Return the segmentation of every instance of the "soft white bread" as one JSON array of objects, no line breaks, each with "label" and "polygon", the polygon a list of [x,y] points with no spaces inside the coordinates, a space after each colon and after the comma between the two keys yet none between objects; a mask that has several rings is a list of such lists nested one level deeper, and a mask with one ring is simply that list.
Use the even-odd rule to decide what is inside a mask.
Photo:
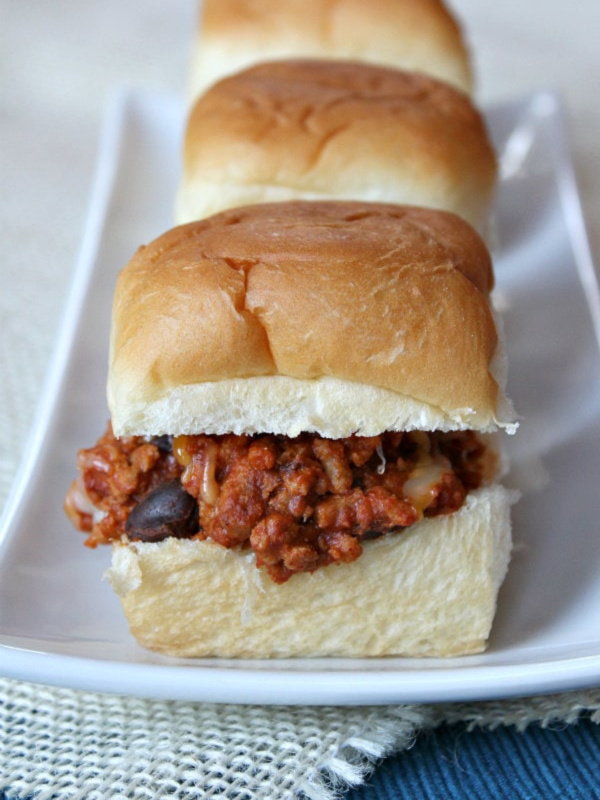
[{"label": "soft white bread", "polygon": [[364,554],[352,564],[326,567],[311,573],[298,574],[282,586],[272,582],[255,568],[253,555],[226,549],[212,542],[169,539],[157,544],[116,545],[107,577],[119,596],[133,635],[145,647],[175,656],[207,657],[382,656],[454,656],[480,652],[485,648],[495,611],[497,592],[507,570],[511,548],[509,509],[513,496],[500,486],[474,491],[456,514],[426,520],[403,532],[364,543]]},{"label": "soft white bread", "polygon": [[498,382],[504,373],[503,356],[488,299],[493,278],[489,252],[470,225],[452,214],[414,207],[348,202],[295,202],[242,207],[168,232],[137,253],[118,279],[113,307],[108,396],[116,436],[270,431],[294,436],[301,430],[314,430],[325,436],[370,435],[386,430],[471,428],[484,431],[513,424],[512,410]]},{"label": "soft white bread", "polygon": [[425,72],[467,91],[471,91],[472,79],[469,55],[458,22],[440,0],[305,0],[205,0],[192,59],[189,92],[192,100],[218,79],[258,62],[290,57],[307,57],[356,60]]},{"label": "soft white bread", "polygon": [[299,199],[339,199],[402,203],[441,209],[460,215],[482,232],[488,227],[496,177],[496,159],[482,116],[465,94],[428,76],[355,62],[318,60],[295,60],[264,63],[220,81],[197,101],[188,122],[185,135],[182,178],[176,202],[175,221],[179,224],[199,219],[228,208],[253,203]]}]

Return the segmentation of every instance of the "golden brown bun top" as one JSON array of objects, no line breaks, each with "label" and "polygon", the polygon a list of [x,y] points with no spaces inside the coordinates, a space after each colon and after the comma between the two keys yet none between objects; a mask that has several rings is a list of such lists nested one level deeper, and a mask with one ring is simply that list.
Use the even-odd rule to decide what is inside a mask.
[{"label": "golden brown bun top", "polygon": [[[261,376],[285,376],[310,383],[327,376],[352,385],[376,387],[455,413],[463,409],[477,423],[495,417],[498,387],[489,369],[498,341],[488,299],[493,276],[488,250],[472,228],[454,215],[413,207],[347,202],[296,202],[243,207],[173,229],[139,250],[119,277],[114,304],[108,402],[118,427],[130,408],[155,403],[182,386],[215,385],[235,379],[249,383]],[[168,432],[169,420],[159,422]]]},{"label": "golden brown bun top", "polygon": [[422,205],[456,212],[481,230],[487,222],[496,175],[496,159],[482,116],[466,95],[444,83],[424,75],[350,61],[304,60],[265,62],[220,81],[196,102],[186,129],[183,180],[176,223],[188,222],[237,205],[280,199],[349,199]]},{"label": "golden brown bun top", "polygon": [[469,92],[472,85],[469,55],[457,20],[440,0],[307,0],[204,0],[197,50],[193,65],[190,92],[193,97],[222,77],[257,62],[290,57],[309,57],[339,59],[355,59],[367,62],[417,70],[433,75]]}]

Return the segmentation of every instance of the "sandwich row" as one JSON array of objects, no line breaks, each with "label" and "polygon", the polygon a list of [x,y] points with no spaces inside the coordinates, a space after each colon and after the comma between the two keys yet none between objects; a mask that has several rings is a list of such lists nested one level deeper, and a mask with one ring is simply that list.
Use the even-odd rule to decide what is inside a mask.
[{"label": "sandwich row", "polygon": [[471,69],[459,26],[440,2],[401,0],[309,0],[207,0],[189,88],[190,101],[174,227],[137,252],[119,276],[114,297],[107,392],[112,421],[97,443],[78,454],[79,475],[67,494],[64,508],[91,545],[111,544],[114,558],[107,577],[119,595],[132,632],[143,646],[176,656],[271,657],[308,656],[449,656],[481,651],[486,645],[510,553],[510,494],[499,483],[502,461],[497,431],[515,432],[514,411],[505,393],[506,357],[491,294],[495,277],[485,239],[490,227],[497,166],[484,121],[470,97]]}]

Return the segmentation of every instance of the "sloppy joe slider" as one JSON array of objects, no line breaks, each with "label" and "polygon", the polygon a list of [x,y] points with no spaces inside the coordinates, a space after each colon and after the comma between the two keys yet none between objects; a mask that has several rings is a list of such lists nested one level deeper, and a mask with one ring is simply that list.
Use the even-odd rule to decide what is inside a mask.
[{"label": "sloppy joe slider", "polygon": [[265,62],[220,81],[197,100],[186,125],[182,174],[176,205],[175,220],[179,225],[229,208],[252,203],[301,199],[347,199],[420,205],[455,212],[483,232],[489,222],[496,177],[496,158],[482,115],[465,94],[426,75],[352,61],[304,60]]},{"label": "sloppy joe slider", "polygon": [[292,202],[241,207],[170,231],[139,250],[119,276],[114,299],[108,386],[111,425],[95,446],[78,453],[79,476],[66,496],[66,510],[91,545],[113,544],[113,562],[107,576],[120,597],[133,635],[146,647],[177,656],[458,655],[484,649],[510,553],[510,494],[497,483],[498,455],[493,433],[499,428],[514,430],[513,410],[504,393],[505,362],[488,297],[493,278],[489,253],[476,231],[455,215],[421,208],[351,202]]}]

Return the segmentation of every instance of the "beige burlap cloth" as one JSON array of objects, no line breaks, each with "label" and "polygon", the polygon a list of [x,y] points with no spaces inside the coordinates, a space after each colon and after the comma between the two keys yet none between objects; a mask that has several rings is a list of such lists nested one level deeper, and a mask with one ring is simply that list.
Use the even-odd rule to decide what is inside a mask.
[{"label": "beige burlap cloth", "polygon": [[142,700],[54,689],[0,679],[0,786],[12,800],[35,796],[37,800],[106,800],[145,800],[213,798],[228,800],[288,800],[298,795],[314,800],[333,800],[346,787],[362,783],[376,760],[411,745],[417,733],[447,721],[491,728],[509,724],[523,729],[529,724],[573,723],[583,711],[590,711],[593,720],[600,723],[600,690],[511,701],[466,704],[355,708],[236,706]]}]

